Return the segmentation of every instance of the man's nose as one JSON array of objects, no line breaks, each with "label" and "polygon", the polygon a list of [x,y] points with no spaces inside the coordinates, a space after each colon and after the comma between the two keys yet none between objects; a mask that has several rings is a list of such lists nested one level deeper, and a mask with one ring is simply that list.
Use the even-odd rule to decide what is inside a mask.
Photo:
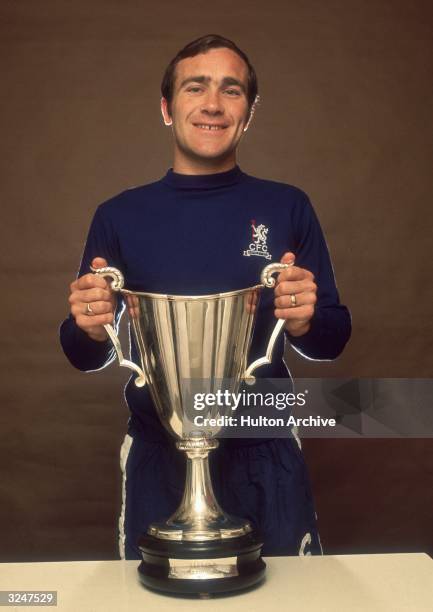
[{"label": "man's nose", "polygon": [[205,100],[204,100],[201,108],[201,112],[210,115],[220,115],[224,113],[224,109],[221,98],[219,92],[208,91]]}]

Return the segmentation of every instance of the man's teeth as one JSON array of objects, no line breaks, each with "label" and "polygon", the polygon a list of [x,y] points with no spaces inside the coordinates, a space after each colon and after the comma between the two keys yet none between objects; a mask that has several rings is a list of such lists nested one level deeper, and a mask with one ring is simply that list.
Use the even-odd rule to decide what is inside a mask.
[{"label": "man's teeth", "polygon": [[220,130],[224,128],[221,126],[209,125],[203,124],[199,124],[196,126],[202,129],[213,130]]}]

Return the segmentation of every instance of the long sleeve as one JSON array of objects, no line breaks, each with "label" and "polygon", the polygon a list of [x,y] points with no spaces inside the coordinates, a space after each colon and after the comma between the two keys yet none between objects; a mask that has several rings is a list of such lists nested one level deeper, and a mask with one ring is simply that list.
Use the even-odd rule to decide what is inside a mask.
[{"label": "long sleeve", "polygon": [[[94,341],[83,331],[77,326],[73,317],[69,315],[60,326],[60,342],[65,354],[73,366],[82,371],[91,371],[103,368],[114,359],[115,355],[114,349],[110,340],[103,342]],[[90,271],[90,265],[94,257],[102,257],[106,259],[109,265],[122,268],[119,252],[118,243],[115,230],[111,222],[105,206],[101,205],[97,210],[92,221],[86,242],[77,278]],[[123,305],[119,299],[115,317],[115,326],[117,329],[123,310]]]},{"label": "long sleeve", "polygon": [[332,265],[327,246],[317,217],[307,196],[302,194],[302,205],[297,208],[293,220],[297,244],[294,252],[296,257],[295,265],[309,270],[314,274],[317,287],[317,301],[315,311],[309,331],[305,335],[298,337],[293,337],[287,334],[289,341],[296,350],[308,358],[319,360],[329,360],[337,358],[343,350],[351,334],[351,318],[347,307],[341,304],[335,281]]}]

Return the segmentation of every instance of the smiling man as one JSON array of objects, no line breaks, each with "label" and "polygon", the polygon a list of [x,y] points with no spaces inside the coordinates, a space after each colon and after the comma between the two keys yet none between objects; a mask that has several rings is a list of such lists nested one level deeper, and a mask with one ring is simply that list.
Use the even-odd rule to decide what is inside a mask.
[{"label": "smiling man", "polygon": [[[265,264],[280,261],[295,264],[280,274],[274,295],[269,291],[261,298],[250,355],[252,359],[262,356],[276,317],[285,319],[286,338],[297,351],[311,359],[334,359],[341,353],[351,333],[350,314],[339,300],[330,259],[320,226],[307,195],[297,187],[249,176],[238,167],[236,158],[237,148],[252,119],[257,98],[257,77],[248,57],[232,41],[213,34],[189,43],[170,63],[163,78],[161,108],[164,121],[173,131],[173,167],[157,182],[124,191],[98,207],[91,226],[77,279],[70,284],[70,315],[61,326],[61,343],[72,364],[83,371],[100,369],[115,358],[103,324],[118,323],[124,309],[113,296],[105,280],[88,272],[91,266],[113,265],[123,271],[127,288],[158,293],[197,295],[234,290],[255,285]],[[321,553],[316,524],[315,511],[303,457],[295,438],[285,439],[225,439],[209,458],[217,497],[225,511],[249,519],[264,535],[263,555]],[[184,470],[183,457],[160,424],[148,389],[136,389],[131,378],[124,391],[131,413],[121,455],[124,478],[124,503],[120,521],[120,555],[127,558],[141,558],[136,541],[150,523],[170,515],[179,504],[183,488]],[[284,344],[282,337],[275,347],[273,363],[263,368],[261,375],[274,378],[288,376],[283,360]],[[132,360],[138,362],[137,347],[131,342]]]},{"label": "smiling man", "polygon": [[246,128],[249,109],[247,86],[247,66],[237,53],[227,48],[214,48],[203,54],[181,60],[176,67],[176,77],[174,82],[164,82],[161,108],[166,125],[172,125],[174,137],[174,168],[177,172],[191,174],[198,173],[230,170],[236,164],[236,149]]}]

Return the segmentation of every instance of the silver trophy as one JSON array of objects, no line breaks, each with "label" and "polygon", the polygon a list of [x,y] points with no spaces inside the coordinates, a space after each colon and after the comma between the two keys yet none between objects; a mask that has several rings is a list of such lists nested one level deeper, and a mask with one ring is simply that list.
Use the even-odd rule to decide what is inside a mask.
[{"label": "silver trophy", "polygon": [[[277,321],[269,340],[265,356],[248,365],[247,360],[261,291],[265,287],[275,287],[273,275],[289,266],[275,263],[265,267],[261,275],[261,284],[244,289],[218,294],[195,296],[168,295],[124,290],[124,278],[120,271],[112,267],[92,268],[93,272],[111,280],[111,288],[124,296],[141,362],[140,366],[124,358],[117,334],[111,325],[104,326],[114,345],[120,364],[136,372],[135,383],[139,388],[147,384],[162,425],[177,439],[176,447],[186,453],[187,468],[185,488],[180,506],[168,520],[150,525],[138,543],[143,557],[139,570],[140,578],[145,585],[155,589],[169,592],[202,594],[233,591],[251,586],[264,578],[265,565],[260,555],[262,543],[248,521],[228,515],[223,511],[215,497],[209,471],[208,454],[220,444],[216,438],[223,427],[194,425],[191,407],[194,392],[214,393],[221,381],[227,381],[229,392],[237,393],[243,381],[254,383],[253,371],[259,366],[270,363],[275,342],[285,323],[282,319]],[[201,412],[203,419],[228,416],[232,413],[231,405],[210,407]]]}]

